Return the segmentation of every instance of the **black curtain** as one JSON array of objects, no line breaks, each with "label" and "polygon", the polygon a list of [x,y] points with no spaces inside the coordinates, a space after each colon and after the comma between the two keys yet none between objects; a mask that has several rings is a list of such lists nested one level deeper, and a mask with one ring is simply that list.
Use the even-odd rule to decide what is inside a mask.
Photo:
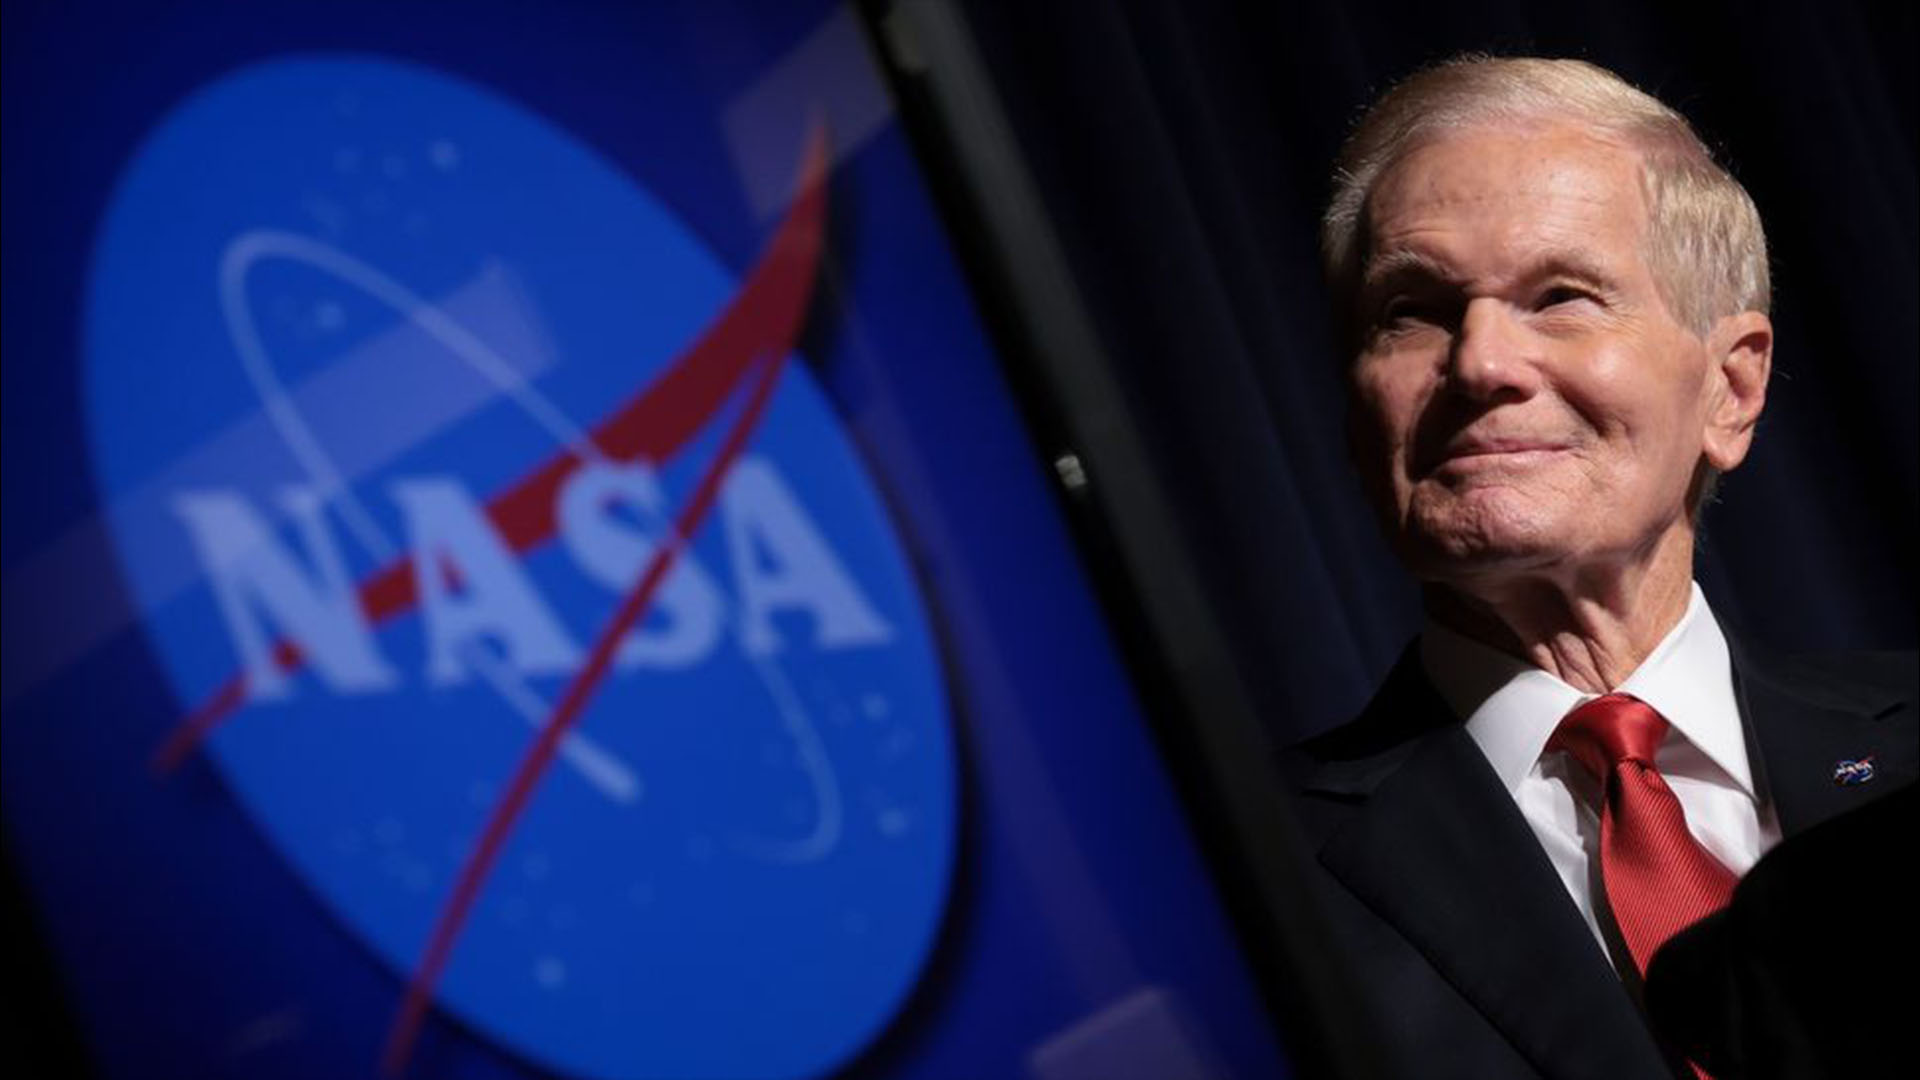
[{"label": "black curtain", "polygon": [[1333,344],[1316,257],[1316,227],[1331,158],[1358,111],[1382,88],[1418,66],[1464,51],[1580,57],[1610,68],[1684,112],[1755,196],[1767,225],[1775,274],[1776,370],[1756,449],[1709,509],[1698,573],[1717,611],[1741,633],[1788,650],[1913,648],[1916,637],[1916,409],[1920,407],[1912,6],[1627,2],[1595,4],[1394,0],[1260,4],[1222,0],[1030,1],[963,5],[1150,450],[1202,565],[1203,584],[1276,737],[1290,740],[1352,716],[1419,624],[1415,593],[1380,540],[1343,449],[1343,364]]}]

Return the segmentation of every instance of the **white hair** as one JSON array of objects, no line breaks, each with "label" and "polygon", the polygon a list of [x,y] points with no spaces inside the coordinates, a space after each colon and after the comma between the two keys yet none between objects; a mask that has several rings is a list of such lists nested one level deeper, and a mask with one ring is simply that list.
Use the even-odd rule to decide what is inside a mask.
[{"label": "white hair", "polygon": [[1361,118],[1336,159],[1333,193],[1322,222],[1322,249],[1329,282],[1344,318],[1351,313],[1367,253],[1367,199],[1382,173],[1418,147],[1467,128],[1561,122],[1577,124],[1598,137],[1617,141],[1640,152],[1648,221],[1643,251],[1662,299],[1678,322],[1701,337],[1722,317],[1744,311],[1770,309],[1770,284],[1765,237],[1757,210],[1745,189],[1720,165],[1681,115],[1607,70],[1580,60],[1465,55],[1416,73],[1388,91]]}]

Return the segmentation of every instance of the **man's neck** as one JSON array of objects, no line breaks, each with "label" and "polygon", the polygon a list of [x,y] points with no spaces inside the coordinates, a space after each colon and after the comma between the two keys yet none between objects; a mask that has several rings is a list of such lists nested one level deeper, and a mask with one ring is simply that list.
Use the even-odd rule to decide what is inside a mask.
[{"label": "man's neck", "polygon": [[1527,662],[1588,693],[1606,693],[1631,675],[1686,612],[1693,578],[1691,532],[1667,538],[1644,558],[1599,568],[1537,570],[1515,574],[1484,574],[1453,582],[1427,584],[1423,595],[1429,616],[1441,624]]}]

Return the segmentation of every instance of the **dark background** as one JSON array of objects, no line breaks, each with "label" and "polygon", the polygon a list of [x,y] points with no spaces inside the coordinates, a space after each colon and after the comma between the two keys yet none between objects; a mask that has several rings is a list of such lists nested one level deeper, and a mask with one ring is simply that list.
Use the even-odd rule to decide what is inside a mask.
[{"label": "dark background", "polygon": [[1683,112],[1756,198],[1767,226],[1774,272],[1775,373],[1756,449],[1709,509],[1698,575],[1719,615],[1739,633],[1790,651],[1911,648],[1915,641],[1917,288],[1913,8],[1907,5],[1789,4],[1380,0],[1272,3],[1050,0],[963,4],[1163,484],[1256,707],[1278,740],[1291,740],[1352,716],[1419,624],[1416,597],[1377,534],[1343,450],[1342,377],[1318,272],[1316,228],[1331,159],[1360,109],[1399,76],[1462,51],[1578,57],[1606,66]]}]

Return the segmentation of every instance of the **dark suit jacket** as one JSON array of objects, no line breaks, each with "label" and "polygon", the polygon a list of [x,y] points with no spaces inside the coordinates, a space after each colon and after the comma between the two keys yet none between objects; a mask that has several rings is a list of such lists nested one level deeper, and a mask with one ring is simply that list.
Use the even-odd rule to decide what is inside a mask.
[{"label": "dark suit jacket", "polygon": [[[1291,750],[1288,767],[1308,841],[1318,860],[1322,905],[1374,1015],[1391,1073],[1413,1077],[1545,1077],[1605,1080],[1673,1075],[1673,1065],[1646,1028],[1641,1012],[1575,907],[1527,823],[1481,752],[1425,677],[1416,650],[1410,647],[1360,718]],[[1763,657],[1731,641],[1738,694],[1757,786],[1789,836],[1914,780],[1916,756],[1915,658],[1889,656],[1815,665]],[[1876,779],[1855,786],[1835,783],[1836,763],[1872,756]]]}]

